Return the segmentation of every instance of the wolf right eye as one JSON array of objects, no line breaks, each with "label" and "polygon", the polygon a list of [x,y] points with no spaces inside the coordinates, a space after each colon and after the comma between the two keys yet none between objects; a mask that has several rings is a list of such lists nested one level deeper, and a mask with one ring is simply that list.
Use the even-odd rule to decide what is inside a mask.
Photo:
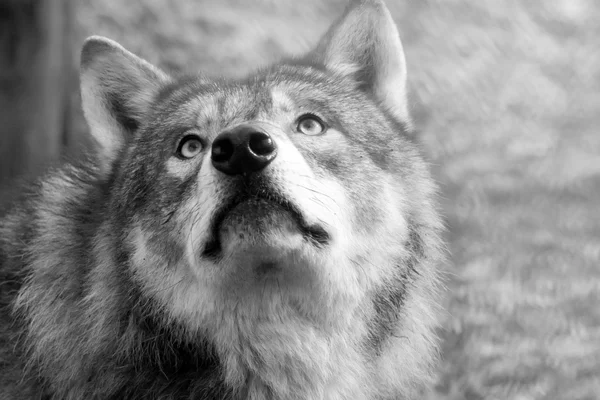
[{"label": "wolf right eye", "polygon": [[187,159],[193,158],[197,155],[202,151],[203,147],[200,137],[196,135],[187,135],[183,137],[179,143],[177,150],[177,154],[180,158]]},{"label": "wolf right eye", "polygon": [[302,133],[306,135],[313,136],[318,135],[326,131],[326,127],[322,120],[317,116],[313,114],[308,113],[301,116],[297,121],[297,131]]}]

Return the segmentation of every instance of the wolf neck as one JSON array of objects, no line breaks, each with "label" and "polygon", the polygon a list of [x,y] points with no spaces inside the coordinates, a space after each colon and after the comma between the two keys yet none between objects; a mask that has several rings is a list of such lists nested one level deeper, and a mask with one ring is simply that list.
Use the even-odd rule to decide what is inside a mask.
[{"label": "wolf neck", "polygon": [[350,398],[357,399],[366,398],[364,384],[367,373],[366,364],[357,350],[360,346],[357,330],[361,328],[348,326],[327,330],[306,319],[299,317],[284,304],[276,311],[270,308],[269,315],[264,314],[257,323],[239,310],[237,315],[228,325],[221,328],[221,336],[217,346],[224,362],[225,379],[234,386],[245,387],[246,398],[250,400],[283,398],[288,399],[325,399]]}]

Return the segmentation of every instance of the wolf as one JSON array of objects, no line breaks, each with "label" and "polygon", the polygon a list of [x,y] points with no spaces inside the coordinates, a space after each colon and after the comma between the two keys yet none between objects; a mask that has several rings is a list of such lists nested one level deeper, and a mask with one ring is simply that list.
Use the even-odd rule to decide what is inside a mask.
[{"label": "wolf", "polygon": [[411,133],[404,53],[395,23],[383,2],[376,0],[353,1],[312,50],[300,57],[288,58],[239,80],[209,79],[200,75],[173,76],[148,63],[108,38],[89,37],[82,47],[80,76],[83,111],[96,145],[86,157],[52,169],[26,189],[0,222],[1,301],[0,399],[378,399],[411,399],[429,384],[436,361],[439,291],[439,266],[443,258],[443,225],[436,203],[436,187]]}]

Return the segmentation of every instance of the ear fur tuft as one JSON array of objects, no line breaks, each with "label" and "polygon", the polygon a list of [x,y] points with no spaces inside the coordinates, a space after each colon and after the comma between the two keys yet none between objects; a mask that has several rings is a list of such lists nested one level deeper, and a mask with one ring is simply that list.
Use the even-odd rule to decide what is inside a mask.
[{"label": "ear fur tuft", "polygon": [[80,80],[83,111],[92,134],[99,146],[99,156],[103,168],[108,169],[132,135],[139,127],[159,90],[170,80],[169,76],[146,61],[138,57],[110,39],[98,36],[92,36],[85,41],[81,52],[80,65]]}]

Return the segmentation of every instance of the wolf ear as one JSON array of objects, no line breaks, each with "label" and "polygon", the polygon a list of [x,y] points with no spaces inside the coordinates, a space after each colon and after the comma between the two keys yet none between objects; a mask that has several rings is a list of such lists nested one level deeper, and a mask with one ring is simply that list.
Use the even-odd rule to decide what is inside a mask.
[{"label": "wolf ear", "polygon": [[380,0],[353,0],[346,10],[343,16],[339,18],[325,34],[312,54],[317,61],[323,63],[325,67],[339,74],[351,76],[372,93],[382,106],[403,122],[410,123],[409,119],[406,94],[406,65],[403,49],[396,26],[385,4]]},{"label": "wolf ear", "polygon": [[139,127],[155,96],[160,89],[170,78],[164,73],[144,60],[131,53],[112,40],[97,36],[87,38],[82,48],[80,66],[80,80],[83,111],[93,137],[98,142],[101,162],[105,168],[109,168],[112,163],[131,136]]}]

